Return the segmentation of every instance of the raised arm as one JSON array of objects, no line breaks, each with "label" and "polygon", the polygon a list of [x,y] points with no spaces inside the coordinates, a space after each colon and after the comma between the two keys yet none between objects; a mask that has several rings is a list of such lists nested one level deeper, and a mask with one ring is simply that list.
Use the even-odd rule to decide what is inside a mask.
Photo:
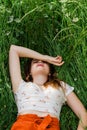
[{"label": "raised arm", "polygon": [[62,57],[58,56],[57,57],[53,57],[45,55],[43,55],[35,51],[24,47],[13,45],[11,45],[9,53],[9,65],[11,80],[12,81],[13,91],[16,91],[18,87],[20,82],[22,79],[20,65],[20,57],[32,58],[42,60],[58,66],[60,66],[65,62],[62,62]]},{"label": "raised arm", "polygon": [[87,112],[83,105],[76,95],[75,94],[73,91],[72,93],[70,93],[67,97],[67,102],[69,106],[70,106],[73,111],[77,116],[79,119],[79,124],[77,130],[86,130],[87,128]]}]

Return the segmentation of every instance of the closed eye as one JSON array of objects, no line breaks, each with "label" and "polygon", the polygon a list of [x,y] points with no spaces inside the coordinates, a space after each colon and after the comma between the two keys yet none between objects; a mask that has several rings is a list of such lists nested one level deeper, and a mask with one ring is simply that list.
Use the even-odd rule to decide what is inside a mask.
[{"label": "closed eye", "polygon": [[48,64],[46,61],[42,61],[37,59],[33,59],[32,62],[32,63],[36,63],[40,62]]},{"label": "closed eye", "polygon": [[33,58],[32,63],[38,63],[40,61],[36,59],[34,59]]}]

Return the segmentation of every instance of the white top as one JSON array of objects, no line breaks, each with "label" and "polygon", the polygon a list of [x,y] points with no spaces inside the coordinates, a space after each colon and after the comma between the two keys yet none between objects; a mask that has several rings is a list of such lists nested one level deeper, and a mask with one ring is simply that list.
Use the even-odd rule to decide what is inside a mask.
[{"label": "white top", "polygon": [[23,113],[25,111],[33,110],[37,111],[50,113],[55,115],[55,116],[59,118],[62,105],[64,104],[66,100],[66,96],[70,94],[73,90],[74,88],[65,83],[61,81],[61,85],[63,86],[63,90],[60,86],[58,89],[54,88],[51,86],[50,85],[46,88],[43,86],[41,86],[41,87],[35,84],[36,83],[22,81],[20,84],[18,89],[17,92],[14,93],[16,102],[17,104],[18,110],[18,114]]}]

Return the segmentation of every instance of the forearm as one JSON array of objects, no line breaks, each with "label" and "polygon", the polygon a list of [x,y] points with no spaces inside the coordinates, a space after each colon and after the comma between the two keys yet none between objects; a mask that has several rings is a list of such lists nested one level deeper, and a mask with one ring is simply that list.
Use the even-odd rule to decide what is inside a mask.
[{"label": "forearm", "polygon": [[12,44],[10,50],[15,52],[19,57],[23,57],[30,58],[38,59],[46,61],[47,60],[46,55],[43,55],[35,51],[24,47],[13,45]]},{"label": "forearm", "polygon": [[67,96],[67,102],[70,107],[79,119],[79,124],[77,130],[84,130],[86,129],[83,129],[87,127],[87,112],[85,108],[74,92],[73,92]]},{"label": "forearm", "polygon": [[13,58],[15,54],[15,59],[16,59],[20,57],[24,57],[29,58],[36,59],[48,62],[49,63],[53,64],[57,66],[60,66],[64,64],[64,61],[62,61],[62,57],[60,56],[54,57],[46,55],[40,54],[40,53],[35,51],[28,48],[23,47],[14,45],[11,45],[9,55],[11,58],[12,60],[12,56]]}]

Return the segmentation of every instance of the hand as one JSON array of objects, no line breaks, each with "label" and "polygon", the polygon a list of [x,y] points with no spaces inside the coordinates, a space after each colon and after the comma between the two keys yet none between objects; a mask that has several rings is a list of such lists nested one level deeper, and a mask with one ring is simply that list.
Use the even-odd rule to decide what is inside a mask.
[{"label": "hand", "polygon": [[57,66],[62,66],[64,63],[64,61],[62,61],[62,57],[60,56],[55,57],[47,56],[46,57],[46,61],[49,63],[53,64]]}]

